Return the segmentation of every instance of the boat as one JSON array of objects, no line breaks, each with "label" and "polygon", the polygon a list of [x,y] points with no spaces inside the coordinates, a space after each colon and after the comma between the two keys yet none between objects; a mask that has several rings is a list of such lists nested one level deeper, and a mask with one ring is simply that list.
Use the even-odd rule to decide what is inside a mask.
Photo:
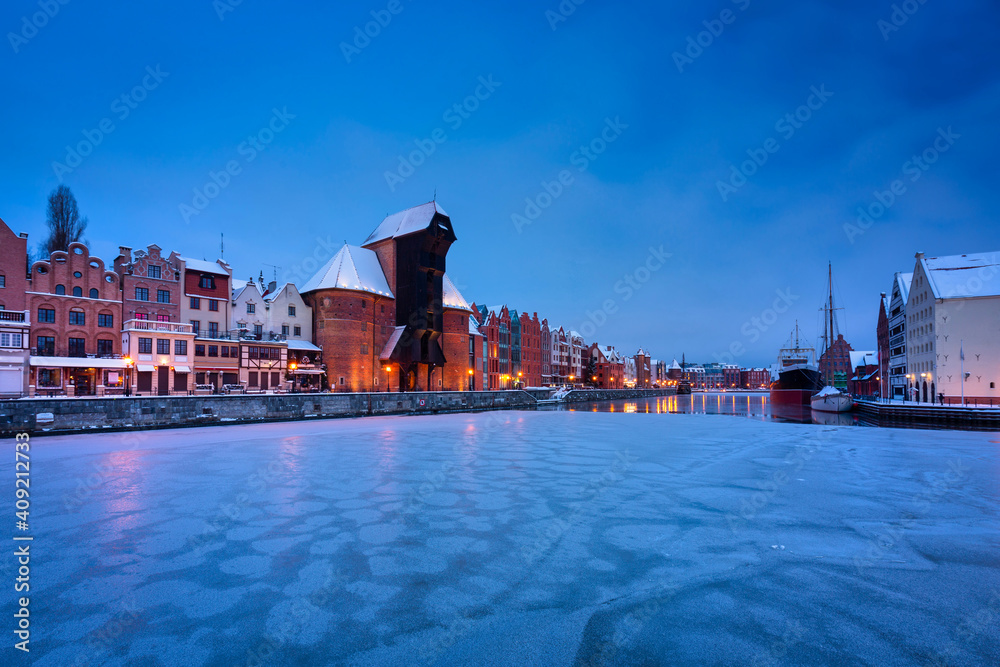
[{"label": "boat", "polygon": [[849,412],[853,406],[853,400],[851,396],[831,386],[826,386],[819,392],[811,397],[811,409],[817,411],[831,413],[838,413]]},{"label": "boat", "polygon": [[800,340],[798,321],[786,347],[780,349],[778,359],[778,379],[770,384],[770,400],[772,404],[783,405],[809,405],[811,397],[822,389],[822,381],[818,366],[815,360],[815,349]]}]

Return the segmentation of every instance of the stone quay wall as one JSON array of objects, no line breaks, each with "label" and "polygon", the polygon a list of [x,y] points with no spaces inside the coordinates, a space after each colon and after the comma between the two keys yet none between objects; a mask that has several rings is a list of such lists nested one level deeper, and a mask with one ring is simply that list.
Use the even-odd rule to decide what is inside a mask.
[{"label": "stone quay wall", "polygon": [[[447,392],[280,394],[77,398],[37,398],[0,401],[0,435],[10,436],[16,433],[55,434],[180,427],[322,418],[401,414],[426,414],[504,409],[534,408],[539,398],[523,390],[507,391]],[[674,393],[670,390],[575,390],[565,400],[573,402],[655,397]]]}]

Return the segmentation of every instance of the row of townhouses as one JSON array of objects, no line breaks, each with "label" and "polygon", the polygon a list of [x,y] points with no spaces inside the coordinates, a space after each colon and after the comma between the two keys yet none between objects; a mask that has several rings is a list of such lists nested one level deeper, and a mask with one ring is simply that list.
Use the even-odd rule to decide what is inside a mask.
[{"label": "row of townhouses", "polygon": [[894,273],[889,291],[881,294],[877,328],[878,351],[873,352],[866,384],[856,392],[922,402],[980,402],[995,403],[1000,397],[997,385],[1000,380],[1000,252],[930,257],[919,251],[912,271]]},{"label": "row of townhouses", "polygon": [[360,246],[346,244],[303,285],[238,279],[226,261],[197,259],[151,245],[144,249],[121,248],[110,266],[79,242],[28,265],[27,234],[16,234],[0,219],[0,397],[47,395],[76,396],[197,394],[259,391],[380,391],[510,389],[536,386],[587,385],[608,388],[663,386],[680,378],[643,350],[624,356],[611,346],[587,343],[578,332],[550,325],[547,319],[505,306],[486,307],[467,302],[445,270],[446,255],[456,239],[450,218],[435,201],[386,217]]}]

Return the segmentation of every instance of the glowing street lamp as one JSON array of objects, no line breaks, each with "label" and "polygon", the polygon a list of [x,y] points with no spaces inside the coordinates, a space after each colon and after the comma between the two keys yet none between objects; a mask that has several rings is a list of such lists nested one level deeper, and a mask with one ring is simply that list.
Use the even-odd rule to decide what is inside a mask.
[{"label": "glowing street lamp", "polygon": [[124,359],[126,366],[126,373],[125,396],[127,397],[131,395],[131,373],[133,362],[130,356],[126,356]]}]

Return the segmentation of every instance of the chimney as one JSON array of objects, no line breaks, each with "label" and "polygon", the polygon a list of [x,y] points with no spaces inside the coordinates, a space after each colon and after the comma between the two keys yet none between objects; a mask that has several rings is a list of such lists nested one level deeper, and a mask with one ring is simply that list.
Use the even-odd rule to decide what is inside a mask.
[{"label": "chimney", "polygon": [[276,290],[277,286],[277,282],[273,280],[271,281],[270,281],[268,285],[267,292],[269,294],[273,293]]},{"label": "chimney", "polygon": [[915,254],[915,258],[918,259],[923,259],[925,255],[924,256],[924,252],[918,252]]},{"label": "chimney", "polygon": [[27,239],[28,237],[28,233],[22,232],[20,233],[19,234],[19,238]]},{"label": "chimney", "polygon": [[124,258],[124,263],[131,263],[132,259],[131,250],[133,250],[129,247],[123,246],[119,246],[119,256]]}]

